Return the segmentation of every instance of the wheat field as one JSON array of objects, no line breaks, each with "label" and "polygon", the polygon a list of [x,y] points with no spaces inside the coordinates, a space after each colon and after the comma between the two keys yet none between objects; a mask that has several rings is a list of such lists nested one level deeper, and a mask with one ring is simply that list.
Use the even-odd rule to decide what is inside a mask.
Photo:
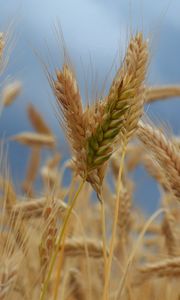
[{"label": "wheat field", "polygon": [[[176,300],[180,299],[180,243],[179,239],[180,227],[180,139],[167,131],[164,127],[156,124],[144,113],[144,105],[162,99],[180,96],[180,86],[147,86],[147,80],[150,57],[149,42],[140,31],[130,37],[125,56],[113,80],[106,96],[102,99],[97,99],[92,105],[83,105],[76,75],[70,63],[65,61],[63,67],[55,70],[55,76],[48,72],[47,77],[53,93],[57,117],[67,139],[73,156],[62,164],[62,155],[57,144],[57,138],[50,128],[48,122],[31,103],[27,109],[27,116],[34,130],[27,132],[20,132],[10,138],[10,140],[28,148],[30,153],[29,161],[26,175],[21,185],[21,192],[18,192],[9,172],[5,142],[1,136],[0,167],[0,300],[43,300],[47,299],[58,300],[121,300]],[[148,173],[156,180],[161,190],[160,208],[150,217],[145,216],[134,202],[135,183],[130,175],[138,165],[143,165]],[[17,99],[22,89],[22,82],[15,81],[6,85],[1,92],[0,114]],[[2,74],[8,61],[7,56],[8,34],[0,32],[0,75]],[[68,169],[71,181],[66,187],[63,183],[64,174]],[[40,191],[34,187],[37,176],[41,179]],[[43,161],[43,150],[48,151],[49,158]],[[109,184],[108,176],[113,177],[113,186]]]}]

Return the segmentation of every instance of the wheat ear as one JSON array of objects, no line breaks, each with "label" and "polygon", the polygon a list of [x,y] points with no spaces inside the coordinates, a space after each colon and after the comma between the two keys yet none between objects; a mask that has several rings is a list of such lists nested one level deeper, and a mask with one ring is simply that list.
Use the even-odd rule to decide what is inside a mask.
[{"label": "wheat ear", "polygon": [[147,103],[157,101],[155,100],[166,99],[172,97],[179,97],[180,95],[180,86],[178,85],[168,85],[166,86],[162,86],[148,87],[147,90],[146,97],[146,101]]},{"label": "wheat ear", "polygon": [[[79,256],[86,256],[86,253],[85,244],[86,242],[89,257],[94,258],[102,258],[103,256],[103,247],[102,243],[96,240],[88,239],[85,241],[82,239],[78,238],[75,238],[71,239],[67,239],[64,245],[64,252],[66,256],[74,257]],[[61,244],[60,246],[60,251],[61,249]],[[108,254],[108,249],[107,251],[107,256]]]},{"label": "wheat ear", "polygon": [[76,81],[75,76],[69,66],[65,64],[62,69],[62,71],[56,71],[56,79],[50,79],[51,85],[55,94],[59,111],[60,120],[61,124],[65,131],[67,138],[70,143],[73,154],[74,169],[82,178],[86,177],[86,180],[89,181],[98,194],[100,194],[101,177],[101,173],[97,169],[94,173],[87,177],[86,138],[86,130],[88,121],[87,114],[83,113],[82,103],[79,89]]},{"label": "wheat ear", "polygon": [[46,121],[44,119],[34,106],[32,104],[28,106],[28,116],[30,121],[36,132],[49,135],[53,135],[52,131],[50,129],[46,123]]},{"label": "wheat ear", "polygon": [[132,196],[130,190],[129,190],[125,187],[123,187],[120,196],[119,214],[118,219],[118,230],[117,235],[118,233],[118,239],[120,243],[124,243],[126,244],[128,237],[128,230],[130,223],[130,218],[131,202],[131,198]]},{"label": "wheat ear", "polygon": [[48,265],[49,262],[55,246],[55,242],[57,235],[57,230],[56,221],[56,217],[55,219],[56,214],[53,210],[53,206],[51,203],[50,205],[46,207],[43,214],[45,229],[43,232],[43,233],[39,247],[40,264],[43,272],[42,273],[42,282],[43,282],[45,278]]},{"label": "wheat ear", "polygon": [[144,82],[147,68],[148,56],[147,44],[143,39],[142,34],[138,33],[135,37],[131,39],[123,65],[119,70],[114,80],[105,103],[104,111],[101,120],[96,124],[96,128],[88,140],[88,157],[87,155],[89,169],[96,168],[108,160],[112,153],[114,143],[118,135],[125,131],[127,137],[131,134],[136,127],[138,120],[142,113],[143,103],[144,99],[143,95],[144,91]]},{"label": "wheat ear", "polygon": [[14,256],[13,256],[10,258],[4,259],[4,261],[0,262],[0,300],[7,299],[8,294],[12,291],[14,283],[15,283],[17,276],[19,264],[18,266],[18,259]]},{"label": "wheat ear", "polygon": [[[10,214],[11,213],[14,217],[18,217],[20,215],[22,219],[25,219],[42,217],[43,213],[43,212],[46,208],[48,204],[48,199],[46,198],[41,198],[39,199],[35,199],[27,201],[20,201],[15,204],[12,208],[7,208]],[[68,207],[64,202],[58,199],[56,199],[55,204],[55,206],[57,210],[57,214],[62,217],[63,217]]]},{"label": "wheat ear", "polygon": [[162,224],[162,232],[165,238],[165,244],[169,256],[179,256],[179,245],[178,234],[176,228],[176,222],[175,218],[168,209],[166,213],[165,211],[165,215]]},{"label": "wheat ear", "polygon": [[70,204],[69,209],[68,209],[63,222],[61,231],[58,237],[57,238],[55,250],[51,257],[49,264],[49,267],[46,279],[45,279],[41,292],[39,300],[44,300],[44,298],[46,294],[49,282],[50,279],[53,271],[54,265],[56,261],[57,256],[59,251],[59,247],[64,239],[65,239],[66,231],[68,225],[75,205],[79,195],[85,183],[86,179],[84,179],[81,183],[75,195]]},{"label": "wheat ear", "polygon": [[143,40],[142,34],[138,33],[134,38],[132,37],[129,45],[126,54],[122,67],[118,70],[111,87],[108,95],[103,102],[100,102],[96,104],[93,111],[94,115],[90,114],[89,119],[87,142],[87,156],[88,174],[92,170],[96,170],[100,185],[102,185],[107,162],[116,147],[116,142],[120,143],[124,143],[124,139],[128,140],[137,127],[137,123],[142,113],[143,109],[145,91],[144,84],[148,61],[148,49],[147,42]]},{"label": "wheat ear", "polygon": [[68,282],[69,284],[68,288],[70,296],[72,296],[72,299],[77,300],[85,300],[87,298],[86,295],[85,285],[83,284],[82,275],[77,269],[70,269],[69,274],[69,278]]},{"label": "wheat ear", "polygon": [[149,174],[151,176],[163,187],[164,191],[167,191],[167,186],[166,179],[161,168],[160,168],[158,163],[153,159],[151,155],[147,154],[143,154],[141,157],[141,161],[145,168]]},{"label": "wheat ear", "polygon": [[1,102],[2,100],[2,105],[5,107],[10,106],[20,94],[22,90],[22,86],[21,82],[17,81],[15,81],[11,83],[6,85],[3,90],[2,93],[2,97]]},{"label": "wheat ear", "polygon": [[166,180],[166,186],[179,200],[180,194],[180,155],[173,141],[167,139],[165,135],[158,129],[148,124],[146,124],[141,121],[139,124],[138,136],[158,164],[162,171]]},{"label": "wheat ear", "polygon": [[135,281],[136,284],[141,284],[147,280],[151,279],[155,277],[160,277],[158,278],[165,277],[176,278],[180,276],[180,258],[178,257],[168,258],[158,262],[154,263],[150,263],[143,267],[139,268],[137,277]]},{"label": "wheat ear", "polygon": [[33,193],[33,184],[35,180],[38,173],[39,165],[40,167],[41,152],[39,148],[37,147],[33,147],[31,152],[30,157],[27,168],[26,175],[26,176],[22,184],[22,190],[28,195],[32,197]]},{"label": "wheat ear", "polygon": [[148,58],[147,43],[143,39],[142,34],[138,33],[135,37],[131,39],[123,65],[118,71],[110,90],[109,94],[103,102],[99,101],[95,105],[83,112],[80,94],[74,75],[67,65],[64,66],[62,71],[57,71],[57,76],[56,80],[51,80],[53,88],[61,114],[61,119],[67,135],[75,155],[75,159],[78,171],[83,176],[87,173],[87,179],[99,194],[102,183],[106,167],[106,163],[111,155],[115,141],[120,132],[126,133],[126,137],[131,135],[136,127],[138,120],[142,113],[144,98],[144,82],[147,66]]},{"label": "wheat ear", "polygon": [[30,147],[32,146],[35,147],[46,147],[51,148],[55,147],[56,141],[54,137],[50,135],[38,133],[28,132],[23,132],[21,133],[11,137],[11,140],[18,142],[24,145],[26,145]]},{"label": "wheat ear", "polygon": [[61,122],[71,146],[72,150],[74,154],[78,171],[83,177],[86,169],[85,162],[85,154],[83,153],[85,142],[85,130],[83,116],[83,111],[80,93],[75,77],[73,73],[68,65],[64,65],[62,71],[57,71],[56,74],[57,75],[55,80],[52,80],[52,86],[57,100],[57,104],[60,112],[60,118]]}]

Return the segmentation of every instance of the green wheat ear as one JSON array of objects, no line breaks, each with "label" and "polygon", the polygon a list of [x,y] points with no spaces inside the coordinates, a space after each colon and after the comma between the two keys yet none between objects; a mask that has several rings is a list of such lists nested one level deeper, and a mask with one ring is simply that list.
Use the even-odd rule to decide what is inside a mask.
[{"label": "green wheat ear", "polygon": [[148,58],[148,49],[147,42],[143,42],[142,34],[137,34],[136,37],[131,39],[122,68],[118,72],[113,82],[108,96],[104,104],[104,114],[103,112],[101,123],[97,125],[96,129],[87,141],[87,159],[88,169],[91,170],[101,166],[103,164],[109,159],[112,153],[115,142],[120,133],[127,134],[128,138],[133,132],[142,113],[144,101],[144,82],[147,68]]}]

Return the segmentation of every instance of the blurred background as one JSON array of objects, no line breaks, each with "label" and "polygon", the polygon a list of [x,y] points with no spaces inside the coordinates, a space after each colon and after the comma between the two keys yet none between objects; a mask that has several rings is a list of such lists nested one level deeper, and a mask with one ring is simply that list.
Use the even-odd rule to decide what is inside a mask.
[{"label": "blurred background", "polygon": [[[107,90],[115,71],[109,72],[113,63],[118,67],[121,63],[130,33],[135,33],[140,30],[150,41],[150,51],[151,55],[149,71],[147,80],[149,84],[175,84],[180,83],[180,0],[160,0],[156,1],[144,0],[121,0],[28,0],[8,0],[4,1],[0,0],[0,31],[6,30],[9,24],[13,24],[13,33],[14,41],[8,66],[1,80],[1,86],[15,79],[20,80],[23,85],[22,93],[15,103],[4,111],[0,119],[0,136],[7,137],[25,131],[32,130],[26,112],[27,105],[32,102],[46,119],[49,125],[57,135],[59,148],[65,160],[70,154],[63,133],[54,114],[53,103],[55,102],[42,65],[42,59],[53,70],[54,66],[61,67],[63,62],[63,45],[57,33],[58,25],[63,34],[67,50],[77,74],[79,84],[84,102],[87,101],[86,89],[88,85],[89,99],[93,98],[96,90],[100,92],[105,79]],[[158,207],[159,191],[153,180],[145,172],[140,166],[134,175],[137,181],[135,197],[138,204],[149,214]],[[160,119],[171,127],[175,134],[179,134],[180,128],[180,98],[156,102],[145,109],[154,119]],[[24,176],[28,157],[28,149],[14,142],[8,142],[8,148],[9,162],[13,178],[17,186]],[[95,86],[92,81],[97,78]]]}]

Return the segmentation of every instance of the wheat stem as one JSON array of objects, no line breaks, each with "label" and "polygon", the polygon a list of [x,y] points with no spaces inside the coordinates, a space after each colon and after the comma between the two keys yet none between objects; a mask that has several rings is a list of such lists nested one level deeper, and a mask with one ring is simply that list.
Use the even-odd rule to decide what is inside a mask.
[{"label": "wheat stem", "polygon": [[103,249],[104,265],[104,280],[105,278],[106,271],[107,261],[107,246],[106,233],[106,229],[105,208],[104,199],[103,199],[100,204],[101,206],[101,219],[102,233]]},{"label": "wheat stem", "polygon": [[40,296],[39,300],[44,300],[45,298],[46,293],[48,285],[54,266],[59,250],[59,247],[61,243],[64,236],[65,232],[67,226],[73,209],[76,203],[76,201],[83,187],[86,180],[86,178],[84,178],[81,182],[77,191],[74,197],[68,210],[62,227],[61,232],[57,241],[57,243],[55,251],[51,259],[49,269],[46,280],[45,280]]},{"label": "wheat stem", "polygon": [[58,262],[57,267],[57,271],[55,283],[54,292],[53,300],[57,300],[58,295],[59,287],[60,280],[62,267],[63,259],[65,245],[65,241],[66,235],[64,235],[64,237],[62,239],[62,245],[60,253]]},{"label": "wheat stem", "polygon": [[123,168],[126,150],[126,143],[124,143],[123,148],[120,164],[118,177],[117,188],[117,193],[115,209],[114,214],[113,225],[112,232],[112,236],[110,246],[110,251],[108,260],[107,264],[105,282],[103,294],[103,300],[108,300],[109,290],[109,284],[111,269],[112,262],[114,249],[115,242],[116,232],[118,221],[119,210],[120,200],[121,182]]},{"label": "wheat stem", "polygon": [[129,271],[136,253],[140,244],[141,243],[143,238],[149,227],[158,216],[163,213],[166,212],[166,209],[160,208],[162,209],[157,210],[147,221],[143,227],[133,248],[131,254],[130,253],[127,263],[126,268],[125,270],[122,278],[120,284],[115,300],[121,299],[121,297],[124,287],[125,287],[128,274]]},{"label": "wheat stem", "polygon": [[[64,232],[64,237],[62,239],[62,245],[61,245],[59,258],[57,266],[57,271],[55,283],[54,294],[54,299],[57,299],[59,287],[61,275],[62,267],[63,257],[65,245],[66,234]],[[73,196],[74,189],[75,187],[74,185],[75,181],[75,177],[74,176],[72,182],[69,193],[68,205],[70,201],[70,200]],[[66,230],[65,231],[66,233]]]}]

